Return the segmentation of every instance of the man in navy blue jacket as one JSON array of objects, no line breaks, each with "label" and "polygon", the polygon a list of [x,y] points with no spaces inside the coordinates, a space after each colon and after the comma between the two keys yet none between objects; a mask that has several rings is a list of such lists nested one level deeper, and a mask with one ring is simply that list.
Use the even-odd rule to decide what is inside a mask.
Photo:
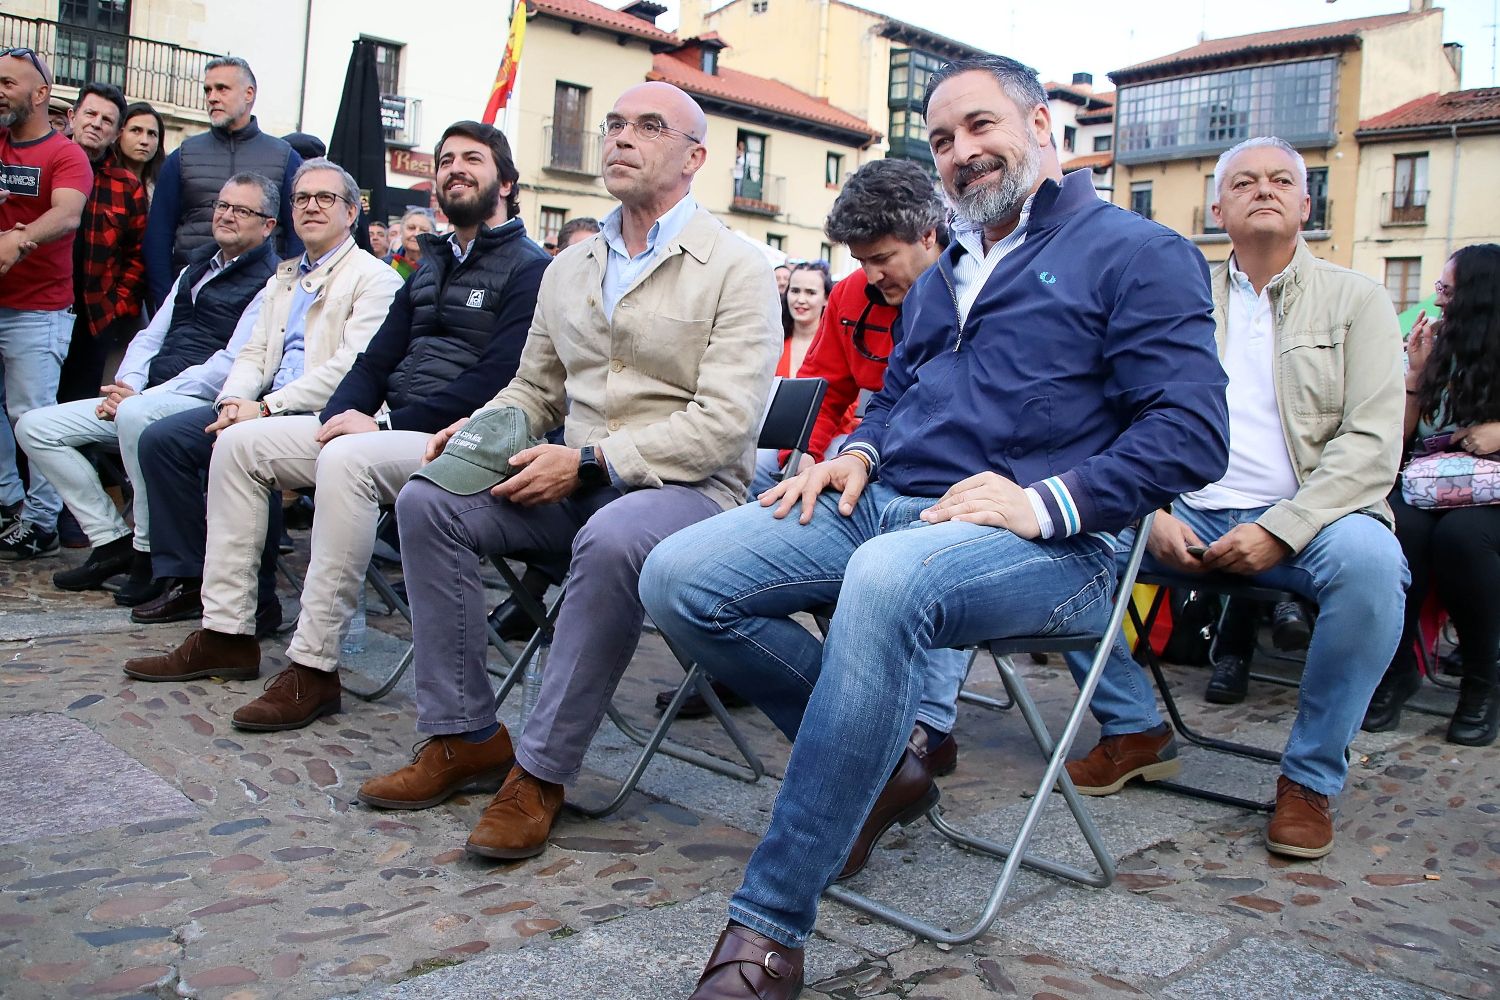
[{"label": "man in navy blue jacket", "polygon": [[505,135],[490,125],[462,121],[448,127],[436,149],[438,199],[455,228],[451,236],[424,235],[422,266],[396,293],[386,318],[318,415],[287,415],[250,422],[256,433],[221,437],[211,462],[207,508],[208,550],[204,563],[202,630],[190,634],[180,648],[135,669],[160,680],[209,675],[255,677],[261,652],[244,614],[253,607],[254,577],[231,569],[235,554],[221,549],[234,534],[221,527],[267,503],[271,491],[317,486],[314,531],[297,628],[288,646],[289,666],[255,699],[234,713],[234,726],[255,731],[295,729],[340,708],[340,634],[352,615],[372,552],[380,505],[390,503],[421,463],[433,433],[470,414],[514,376],[531,323],[543,272],[552,259],[528,237],[518,214],[517,173]]},{"label": "man in navy blue jacket", "polygon": [[[924,813],[938,795],[907,745],[923,688],[924,647],[963,646],[994,635],[1082,631],[1104,625],[1116,577],[1112,537],[1150,509],[1221,476],[1227,459],[1226,377],[1216,358],[1206,264],[1189,243],[1166,229],[1097,199],[1087,171],[1061,177],[1045,94],[1032,71],[1008,59],[956,62],[931,77],[924,109],[938,171],[958,217],[953,242],[904,300],[902,336],[880,391],[839,456],[779,485],[761,501],[687,528],[654,550],[641,575],[642,598],[653,619],[681,650],[761,707],[795,743],[769,828],[730,904],[730,920],[693,997],[791,997],[800,986],[803,947],[822,891],[839,873],[868,815],[889,824]],[[839,605],[824,643],[791,618],[791,614],[836,599]]]}]

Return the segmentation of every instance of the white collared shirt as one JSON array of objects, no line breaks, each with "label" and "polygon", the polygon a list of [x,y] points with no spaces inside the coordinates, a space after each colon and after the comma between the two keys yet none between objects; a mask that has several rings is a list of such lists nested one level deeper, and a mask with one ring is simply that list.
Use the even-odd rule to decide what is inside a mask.
[{"label": "white collared shirt", "polygon": [[983,229],[968,223],[954,225],[953,236],[965,252],[957,256],[953,267],[960,328],[966,325],[968,314],[997,265],[1005,256],[1024,243],[1034,194],[1024,201],[1015,229],[1005,237],[991,245],[987,253],[983,244]]}]

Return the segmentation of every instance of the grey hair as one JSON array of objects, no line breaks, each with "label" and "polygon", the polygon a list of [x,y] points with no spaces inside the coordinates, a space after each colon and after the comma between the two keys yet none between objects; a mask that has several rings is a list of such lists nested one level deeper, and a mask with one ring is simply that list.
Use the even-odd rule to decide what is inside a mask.
[{"label": "grey hair", "polygon": [[275,220],[279,214],[280,191],[277,185],[272,181],[260,173],[245,171],[233,175],[226,181],[226,185],[231,184],[256,187],[260,192],[262,213]]},{"label": "grey hair", "polygon": [[829,213],[824,228],[829,239],[836,243],[868,243],[890,235],[905,243],[916,243],[927,231],[942,230],[945,209],[927,172],[913,161],[894,159],[880,159],[864,164],[848,178]]},{"label": "grey hair", "polygon": [[340,176],[344,189],[344,196],[357,212],[361,207],[360,190],[357,182],[344,168],[326,157],[319,157],[308,160],[304,160],[294,174],[293,183],[294,190],[304,175],[310,171],[323,170],[336,172]]},{"label": "grey hair", "polygon": [[421,216],[426,219],[433,230],[436,231],[436,224],[435,219],[432,213],[429,209],[418,207],[412,207],[402,214],[398,222],[398,226],[404,227],[406,220],[414,215]]},{"label": "grey hair", "polygon": [[977,71],[991,74],[1024,116],[1038,105],[1048,105],[1048,97],[1034,69],[1008,57],[993,55],[959,60],[947,64],[930,76],[923,100],[922,111],[925,119],[935,90],[943,83],[961,74]]},{"label": "grey hair", "polygon": [[1285,152],[1293,161],[1301,190],[1303,194],[1308,194],[1307,171],[1305,161],[1301,154],[1283,139],[1273,136],[1258,136],[1244,140],[1227,150],[1218,158],[1213,172],[1215,196],[1219,197],[1222,193],[1222,184],[1228,165],[1233,158],[1241,152],[1253,148],[1274,148]]},{"label": "grey hair", "polygon": [[236,56],[217,56],[207,62],[204,68],[205,75],[210,70],[227,67],[239,69],[248,79],[251,87],[258,89],[256,78],[249,64],[244,58]]}]

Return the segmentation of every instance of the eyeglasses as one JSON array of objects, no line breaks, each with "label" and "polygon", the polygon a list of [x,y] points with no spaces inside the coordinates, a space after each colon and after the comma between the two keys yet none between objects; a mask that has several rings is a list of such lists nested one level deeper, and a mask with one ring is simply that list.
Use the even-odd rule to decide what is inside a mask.
[{"label": "eyeglasses", "polygon": [[40,60],[37,54],[33,49],[24,47],[17,47],[0,50],[0,57],[9,56],[27,59],[42,77],[47,86],[52,86],[51,74]]},{"label": "eyeglasses", "polygon": [[331,209],[335,206],[336,201],[342,200],[349,204],[354,205],[345,196],[330,192],[324,191],[315,193],[301,192],[293,195],[291,201],[293,206],[298,209],[306,208],[310,202],[315,202],[318,207],[326,210]]},{"label": "eyeglasses", "polygon": [[1453,286],[1446,283],[1440,279],[1434,281],[1434,289],[1440,294],[1451,296],[1454,290]]},{"label": "eyeglasses", "polygon": [[253,217],[258,217],[262,219],[270,219],[274,216],[243,206],[232,204],[222,200],[216,200],[213,205],[214,213],[229,213],[236,219],[240,221],[246,221]]},{"label": "eyeglasses", "polygon": [[599,126],[600,134],[608,138],[615,138],[621,135],[627,126],[633,127],[637,135],[648,140],[656,139],[664,132],[680,136],[694,143],[702,142],[699,138],[681,130],[669,126],[657,119],[647,118],[633,121],[625,118],[611,116],[606,118]]}]

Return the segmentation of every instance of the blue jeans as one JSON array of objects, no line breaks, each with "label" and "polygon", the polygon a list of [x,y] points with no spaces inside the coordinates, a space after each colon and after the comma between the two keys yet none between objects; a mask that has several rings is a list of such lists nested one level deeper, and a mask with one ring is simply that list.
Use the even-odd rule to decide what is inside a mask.
[{"label": "blue jeans", "polygon": [[17,464],[17,447],[12,427],[27,411],[56,404],[59,377],[72,335],[74,316],[71,310],[20,310],[0,308],[0,404],[8,419],[0,422],[0,502],[9,505],[26,499],[24,520],[53,531],[62,508],[62,499],[36,468],[30,469],[30,493],[24,491]]},{"label": "blue jeans", "polygon": [[[642,569],[641,596],[654,621],[682,650],[757,704],[795,742],[768,830],[730,904],[730,917],[789,947],[801,947],[813,927],[819,895],[843,866],[857,833],[905,748],[932,668],[931,648],[970,645],[987,638],[1101,628],[1107,616],[1114,574],[1112,549],[1104,539],[1086,536],[1054,541],[1026,541],[1004,530],[960,523],[928,525],[916,518],[934,499],[903,496],[877,482],[868,487],[849,518],[838,515],[836,493],[824,493],[809,525],[773,518],[769,509],[748,504],[687,528],[658,545]],[[837,599],[838,605],[824,643],[789,615]]]},{"label": "blue jeans", "polygon": [[[1282,774],[1324,796],[1341,792],[1347,772],[1346,749],[1357,731],[1370,700],[1396,648],[1402,628],[1405,590],[1410,577],[1398,542],[1392,531],[1372,516],[1349,514],[1327,526],[1300,552],[1250,580],[1266,586],[1293,592],[1317,603],[1318,614],[1300,683],[1298,713],[1283,753]],[[1162,723],[1152,688],[1142,668],[1132,658],[1122,638],[1117,638],[1090,707],[1106,736],[1145,731]],[[1178,502],[1172,512],[1208,545],[1238,524],[1255,522],[1267,509],[1202,511]],[[1084,654],[1067,654],[1069,668],[1080,682],[1090,663]],[[1127,531],[1118,541],[1121,562],[1133,536]],[[1161,569],[1148,553],[1142,569]]]}]

